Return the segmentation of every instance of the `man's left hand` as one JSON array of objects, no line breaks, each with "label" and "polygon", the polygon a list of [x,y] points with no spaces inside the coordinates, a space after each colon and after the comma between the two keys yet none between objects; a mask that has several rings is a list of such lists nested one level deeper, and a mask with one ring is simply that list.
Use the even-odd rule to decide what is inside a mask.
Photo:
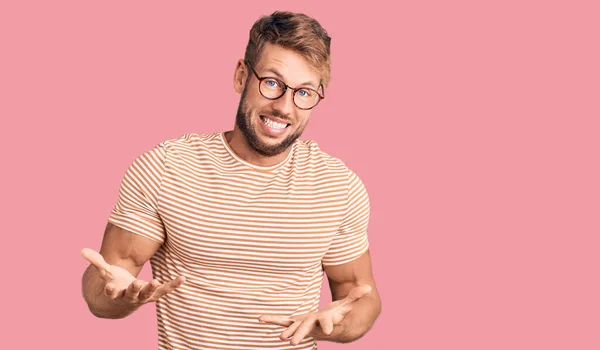
[{"label": "man's left hand", "polygon": [[287,316],[263,315],[259,317],[259,321],[278,325],[288,327],[279,337],[283,340],[291,338],[290,344],[296,345],[303,339],[308,336],[318,339],[329,335],[333,332],[334,326],[340,324],[344,318],[353,308],[356,302],[364,296],[370,293],[372,289],[370,285],[362,285],[352,289],[348,295],[343,299],[332,302],[326,306],[323,310],[302,315],[289,317]]}]

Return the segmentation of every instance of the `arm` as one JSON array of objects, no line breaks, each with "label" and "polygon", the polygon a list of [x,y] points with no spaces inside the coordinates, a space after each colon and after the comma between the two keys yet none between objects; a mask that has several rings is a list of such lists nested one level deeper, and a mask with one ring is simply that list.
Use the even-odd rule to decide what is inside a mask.
[{"label": "arm", "polygon": [[82,284],[83,296],[93,314],[103,318],[122,318],[128,316],[145,303],[155,301],[173,290],[185,281],[185,277],[179,276],[170,281],[162,281],[154,280],[149,283],[136,278],[143,266],[157,251],[166,237],[164,226],[158,210],[158,202],[167,154],[167,144],[161,143],[150,150],[141,154],[129,166],[121,182],[118,200],[112,211],[105,231],[100,253],[87,248],[82,250],[82,255],[92,264],[84,273]]},{"label": "arm", "polygon": [[281,340],[289,339],[292,345],[298,345],[306,336],[310,336],[317,340],[325,340],[344,343],[353,341],[361,337],[370,329],[381,310],[381,301],[371,271],[370,253],[366,251],[362,256],[353,261],[335,266],[324,267],[330,283],[333,300],[327,307],[320,311],[292,317],[271,315],[260,315],[259,321],[287,327],[280,335]]},{"label": "arm", "polygon": [[352,289],[368,284],[371,288],[371,292],[354,301],[351,311],[346,315],[340,323],[334,326],[333,331],[330,335],[318,334],[316,339],[338,342],[350,342],[358,339],[364,335],[372,326],[381,311],[381,303],[380,296],[376,287],[372,271],[370,254],[368,249],[362,256],[355,260],[344,264],[324,267],[329,283],[333,302],[341,300],[347,297]]},{"label": "arm", "polygon": [[82,288],[83,296],[91,312],[96,316],[102,318],[123,318],[131,314],[146,302],[153,301],[174,289],[184,281],[180,277],[163,285],[155,280],[150,283],[136,279],[143,266],[154,254],[161,244],[118,227],[109,222],[105,231],[100,254],[90,249],[84,249],[81,254],[91,263],[84,273],[82,281]]},{"label": "arm", "polygon": [[370,205],[367,192],[362,182],[355,173],[350,171],[348,179],[348,199],[347,210],[331,245],[322,260],[322,265],[329,281],[333,301],[322,310],[298,316],[260,315],[259,321],[280,325],[288,328],[280,336],[281,340],[291,338],[290,343],[296,345],[307,336],[320,340],[325,340],[339,342],[348,342],[358,339],[370,329],[381,310],[381,302],[372,273],[370,255],[368,249],[367,230],[370,211]]}]

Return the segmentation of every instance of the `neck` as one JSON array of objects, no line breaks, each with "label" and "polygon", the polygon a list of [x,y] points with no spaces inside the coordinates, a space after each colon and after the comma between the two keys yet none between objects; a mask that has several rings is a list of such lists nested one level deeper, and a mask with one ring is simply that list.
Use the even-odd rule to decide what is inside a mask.
[{"label": "neck", "polygon": [[246,139],[238,128],[235,125],[234,130],[225,132],[224,136],[227,143],[237,156],[249,163],[259,166],[272,166],[280,163],[286,159],[293,146],[288,147],[285,151],[273,156],[266,156],[258,153],[253,149],[251,148]]}]

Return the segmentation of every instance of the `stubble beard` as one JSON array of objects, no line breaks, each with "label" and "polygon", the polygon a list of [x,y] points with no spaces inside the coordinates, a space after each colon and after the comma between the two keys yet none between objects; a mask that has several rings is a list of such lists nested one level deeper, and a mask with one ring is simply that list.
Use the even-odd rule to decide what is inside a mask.
[{"label": "stubble beard", "polygon": [[[247,113],[246,98],[247,89],[245,88],[242,94],[236,115],[236,124],[245,138],[249,146],[257,153],[263,156],[275,156],[283,152],[299,138],[302,134],[304,129],[307,125],[308,121],[302,126],[297,129],[295,133],[293,133],[288,136],[278,144],[272,145],[262,142],[257,134],[256,129],[259,127],[256,125],[252,125],[251,116]],[[281,115],[274,111],[269,113],[276,117],[282,117]]]}]

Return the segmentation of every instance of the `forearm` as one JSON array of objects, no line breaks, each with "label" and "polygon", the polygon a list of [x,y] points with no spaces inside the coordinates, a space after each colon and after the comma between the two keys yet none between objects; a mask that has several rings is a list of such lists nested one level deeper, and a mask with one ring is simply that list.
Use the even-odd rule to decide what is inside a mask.
[{"label": "forearm", "polygon": [[339,324],[334,326],[333,332],[329,335],[320,334],[315,337],[316,340],[323,340],[342,343],[352,342],[362,337],[373,325],[381,310],[381,302],[378,294],[373,295],[368,295],[363,297],[357,301],[353,308]]},{"label": "forearm", "polygon": [[90,265],[86,270],[83,276],[82,283],[82,291],[84,299],[87,303],[89,308],[93,315],[100,318],[117,319],[127,317],[139,308],[140,306],[123,302],[119,300],[113,300],[107,297],[104,293],[104,289],[105,283],[98,271],[94,266]]}]

